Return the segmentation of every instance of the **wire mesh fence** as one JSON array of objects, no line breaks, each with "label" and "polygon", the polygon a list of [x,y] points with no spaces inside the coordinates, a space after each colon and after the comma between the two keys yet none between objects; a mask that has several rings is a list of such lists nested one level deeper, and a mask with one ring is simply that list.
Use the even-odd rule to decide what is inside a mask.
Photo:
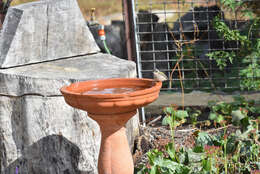
[{"label": "wire mesh fence", "polygon": [[229,4],[222,0],[223,4],[216,0],[133,0],[133,9],[135,16],[136,46],[137,48],[137,60],[139,71],[139,77],[152,78],[152,73],[156,68],[165,73],[169,78],[168,82],[164,82],[163,90],[174,90],[183,88],[187,90],[192,90],[196,89],[205,90],[222,90],[226,91],[239,89],[256,90],[260,90],[260,50],[260,41],[259,8],[257,4],[260,0],[252,0],[248,1],[242,0],[238,1],[234,0]]}]

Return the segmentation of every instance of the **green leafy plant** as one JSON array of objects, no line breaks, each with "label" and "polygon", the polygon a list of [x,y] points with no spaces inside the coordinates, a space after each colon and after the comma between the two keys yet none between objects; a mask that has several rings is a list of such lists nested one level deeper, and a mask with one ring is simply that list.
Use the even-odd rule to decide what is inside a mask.
[{"label": "green leafy plant", "polygon": [[253,12],[248,9],[241,10],[240,8],[244,1],[228,0],[221,0],[222,4],[226,7],[234,11],[240,10],[243,16],[251,17],[250,18],[252,22],[248,25],[247,30],[243,31],[233,30],[228,27],[223,21],[221,21],[220,17],[216,17],[214,21],[214,27],[218,33],[221,38],[222,36],[225,41],[235,41],[239,43],[240,48],[236,51],[214,51],[207,54],[210,59],[214,59],[216,62],[218,67],[222,70],[227,67],[228,64],[234,64],[242,68],[237,75],[238,75],[242,78],[240,81],[240,88],[243,90],[254,90],[256,91],[260,89],[260,40],[257,36],[256,32],[260,25],[260,17],[253,14]]},{"label": "green leafy plant", "polygon": [[201,111],[197,109],[192,109],[188,107],[187,106],[186,110],[189,116],[191,123],[193,126],[194,128],[196,126],[198,119],[198,118],[201,114]]},{"label": "green leafy plant", "polygon": [[144,168],[136,173],[139,174],[148,173],[151,174],[188,174],[190,170],[189,169],[188,167],[187,167],[183,164],[173,161],[169,158],[166,158],[163,153],[155,149],[149,152],[148,153],[149,162],[151,166],[148,170],[148,168]]},{"label": "green leafy plant", "polygon": [[[243,174],[254,173],[260,170],[260,145],[259,141],[260,133],[259,129],[260,117],[260,109],[258,105],[258,101],[248,100],[241,96],[235,96],[234,101],[229,103],[221,102],[210,102],[209,104],[210,112],[209,117],[218,125],[217,129],[222,130],[217,134],[210,134],[206,131],[199,130],[194,133],[195,139],[195,145],[191,148],[175,148],[175,129],[188,120],[187,117],[194,113],[200,114],[201,113],[188,107],[187,110],[178,110],[178,107],[174,106],[163,108],[166,115],[162,123],[170,127],[172,134],[172,141],[166,145],[163,151],[159,151],[158,149],[154,149],[147,153],[149,164],[140,168],[136,173],[139,174],[211,174],[234,173],[239,173]],[[227,127],[231,124],[241,127],[237,131],[231,134],[228,134]]]},{"label": "green leafy plant", "polygon": [[250,100],[246,100],[245,97],[241,96],[234,96],[234,101],[229,103],[223,102],[217,102],[213,101],[209,102],[209,106],[211,110],[209,117],[209,119],[213,120],[214,122],[219,124],[223,123],[224,120],[237,126],[237,125],[241,126],[242,130],[245,130],[249,124],[250,117],[256,117],[260,112],[260,106],[255,105],[257,104],[255,103],[259,101]]},{"label": "green leafy plant", "polygon": [[186,117],[188,117],[188,113],[187,111],[179,110],[174,106],[172,106],[164,108],[164,112],[166,115],[163,120],[162,123],[164,125],[169,125],[170,127],[172,137],[173,157],[175,153],[175,144],[174,140],[175,132],[176,127],[180,125],[186,121]]}]

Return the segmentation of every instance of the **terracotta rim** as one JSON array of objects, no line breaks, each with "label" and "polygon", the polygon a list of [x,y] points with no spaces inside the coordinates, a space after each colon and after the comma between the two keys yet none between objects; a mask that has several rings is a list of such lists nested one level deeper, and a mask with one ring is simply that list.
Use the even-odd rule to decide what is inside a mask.
[{"label": "terracotta rim", "polygon": [[[109,79],[93,80],[79,82],[73,83],[67,86],[62,87],[60,90],[62,94],[72,95],[77,96],[83,97],[83,96],[91,98],[95,98],[110,99],[115,98],[132,97],[152,93],[159,90],[162,86],[162,82],[157,82],[152,79],[138,78],[113,78]],[[79,88],[79,86],[86,86],[89,88],[85,88],[84,87],[85,91],[89,90],[97,86],[99,86],[99,84],[109,84],[106,86],[108,86],[112,87],[114,82],[120,83],[123,86],[127,86],[132,84],[132,86],[138,85],[139,86],[143,86],[148,88],[144,89],[127,93],[119,94],[83,94],[80,91],[76,92],[73,91],[73,88]],[[147,87],[147,85],[151,85],[149,86]]]}]

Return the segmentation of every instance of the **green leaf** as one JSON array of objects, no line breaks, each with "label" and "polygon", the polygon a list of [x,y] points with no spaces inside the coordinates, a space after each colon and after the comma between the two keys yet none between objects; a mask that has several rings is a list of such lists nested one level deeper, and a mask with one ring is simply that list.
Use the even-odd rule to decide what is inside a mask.
[{"label": "green leaf", "polygon": [[239,137],[235,136],[236,135],[232,135],[228,137],[226,148],[227,148],[227,153],[229,154],[234,153],[237,147],[238,141],[239,141]]},{"label": "green leaf", "polygon": [[216,120],[218,116],[216,113],[211,112],[209,116],[209,119],[212,120]]},{"label": "green leaf", "polygon": [[166,125],[164,126],[168,125],[172,125],[173,123],[173,118],[170,116],[165,116],[162,121],[162,125]]},{"label": "green leaf", "polygon": [[221,114],[213,113],[211,112],[209,116],[209,119],[212,120],[216,121],[217,123],[221,123],[224,119],[224,118]]},{"label": "green leaf", "polygon": [[203,147],[199,145],[200,146],[196,145],[193,149],[193,152],[197,153],[201,153],[204,152],[204,148]]},{"label": "green leaf", "polygon": [[156,174],[157,172],[156,173],[157,169],[157,166],[152,166],[151,169],[150,174]]},{"label": "green leaf", "polygon": [[190,164],[189,163],[189,155],[187,151],[183,148],[181,148],[178,153],[179,163],[186,165]]},{"label": "green leaf", "polygon": [[232,105],[227,103],[221,103],[220,105],[221,109],[220,109],[222,114],[226,115],[230,115],[232,111]]},{"label": "green leaf", "polygon": [[211,171],[211,163],[209,159],[207,158],[205,159],[203,159],[202,162],[203,169],[209,172]]},{"label": "green leaf", "polygon": [[149,162],[151,165],[155,165],[158,159],[162,156],[162,152],[160,152],[156,149],[153,150],[148,152],[147,153],[147,157],[148,155]]},{"label": "green leaf", "polygon": [[223,116],[222,115],[218,115],[217,119],[216,120],[217,123],[220,123],[225,120]]},{"label": "green leaf", "polygon": [[245,116],[239,108],[238,110],[232,111],[231,115],[232,117],[232,123],[236,124],[237,125],[239,123],[241,122],[239,121],[246,117],[246,114]]},{"label": "green leaf", "polygon": [[243,131],[244,130],[250,129],[247,127],[250,125],[250,121],[248,117],[244,117],[246,118],[241,119],[240,123],[241,123]]},{"label": "green leaf", "polygon": [[190,170],[189,169],[189,168],[183,165],[176,162],[174,162],[170,160],[164,159],[166,160],[160,161],[163,162],[159,165],[160,167],[170,169],[169,171],[173,172],[171,173],[174,174],[188,174]]},{"label": "green leaf", "polygon": [[198,136],[196,140],[196,145],[199,146],[204,147],[206,145],[213,145],[213,142],[211,137],[208,133],[204,132],[199,132]]},{"label": "green leaf", "polygon": [[173,143],[170,143],[166,145],[166,151],[172,160],[176,159],[175,158],[175,147],[173,147]]},{"label": "green leaf", "polygon": [[164,109],[164,113],[167,115],[171,115],[175,114],[176,111],[175,110],[173,107],[165,107]]},{"label": "green leaf", "polygon": [[134,174],[147,174],[149,172],[145,165],[141,165],[140,167],[134,169]]},{"label": "green leaf", "polygon": [[178,119],[182,119],[188,117],[188,112],[186,111],[181,110],[177,110],[176,115],[176,116]]}]

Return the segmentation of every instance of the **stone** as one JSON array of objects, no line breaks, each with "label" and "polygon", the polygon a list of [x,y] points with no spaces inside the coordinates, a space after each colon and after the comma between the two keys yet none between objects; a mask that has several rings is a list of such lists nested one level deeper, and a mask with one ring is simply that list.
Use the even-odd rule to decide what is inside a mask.
[{"label": "stone", "polygon": [[[100,141],[100,133],[99,128],[95,121],[88,117],[86,112],[71,107],[65,103],[64,99],[59,90],[63,86],[78,81],[123,77],[127,78],[136,77],[136,66],[134,62],[123,60],[107,54],[98,53],[91,55],[59,60],[0,70],[0,168],[1,174],[6,174],[15,173],[16,168],[19,168],[19,174],[97,174],[97,164]],[[127,123],[127,132],[129,143],[133,148],[134,137],[138,135],[138,127],[139,123],[138,114]]]},{"label": "stone", "polygon": [[81,55],[96,53],[100,51],[94,40],[94,39],[87,26],[79,8],[76,0],[46,0],[44,1],[40,1],[22,4],[17,6],[10,7],[6,16],[1,33],[0,44],[0,68],[5,68],[40,62]]}]

